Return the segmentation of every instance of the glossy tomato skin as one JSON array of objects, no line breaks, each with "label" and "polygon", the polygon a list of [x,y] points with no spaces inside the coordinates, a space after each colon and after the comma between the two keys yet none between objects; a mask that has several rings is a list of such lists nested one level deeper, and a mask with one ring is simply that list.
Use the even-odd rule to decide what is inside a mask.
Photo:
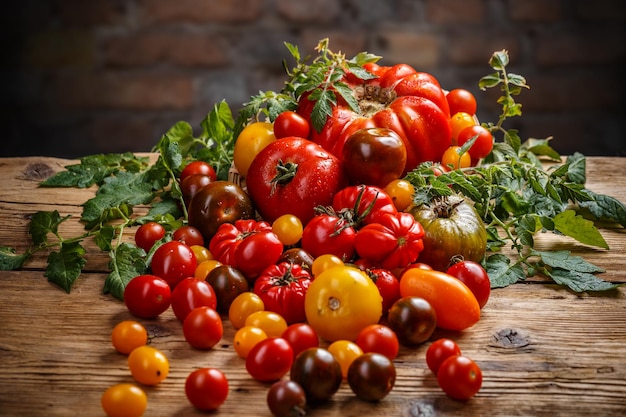
[{"label": "glossy tomato skin", "polygon": [[463,260],[454,264],[447,269],[446,273],[455,277],[467,285],[475,296],[481,309],[485,306],[489,298],[491,290],[491,283],[488,275],[482,265],[476,262],[467,260]]},{"label": "glossy tomato skin", "polygon": [[287,379],[283,379],[272,384],[267,394],[266,400],[269,408],[273,416],[280,417],[296,417],[305,415],[306,398],[306,394],[300,385],[294,381]]},{"label": "glossy tomato skin", "polygon": [[184,203],[188,206],[191,200],[199,190],[213,181],[208,175],[198,174],[192,174],[180,181],[180,185],[181,191],[183,198]]},{"label": "glossy tomato skin", "polygon": [[254,218],[255,214],[254,208],[251,200],[247,193],[238,185],[227,181],[215,181],[210,183],[198,191],[191,200],[188,210],[189,225],[196,227],[200,230],[206,242],[210,241],[220,225],[224,223],[233,223],[237,220],[242,219],[250,219]]},{"label": "glossy tomato skin", "polygon": [[471,157],[475,159],[480,159],[485,157],[490,153],[493,148],[493,136],[489,130],[482,126],[478,125],[467,127],[460,132],[457,141],[460,146],[464,145],[464,144],[475,136],[477,136],[475,141],[468,151]]},{"label": "glossy tomato skin", "polygon": [[150,267],[153,274],[158,276],[166,280],[172,289],[184,278],[193,276],[197,265],[195,254],[189,246],[183,243],[176,241],[171,241],[165,243],[155,250],[153,255]]},{"label": "glossy tomato skin", "polygon": [[295,247],[286,249],[281,255],[278,262],[288,262],[300,265],[304,269],[308,270],[310,273],[312,270],[312,266],[314,261],[314,257],[308,252],[300,247]]},{"label": "glossy tomato skin", "polygon": [[461,352],[460,348],[456,342],[447,338],[441,338],[434,341],[428,348],[426,352],[426,363],[430,370],[436,375],[442,363],[449,357],[461,355]]},{"label": "glossy tomato skin", "polygon": [[253,234],[245,238],[237,248],[235,252],[235,261],[239,269],[246,277],[252,286],[258,276],[264,269],[273,265],[277,262],[283,252],[284,246],[276,234],[272,231],[267,231]]},{"label": "glossy tomato skin", "polygon": [[209,177],[211,181],[215,181],[217,178],[216,172],[212,165],[204,161],[199,160],[195,160],[188,163],[183,169],[179,175],[179,180],[182,181],[186,178],[192,175],[204,175]]},{"label": "glossy tomato skin", "polygon": [[389,195],[381,188],[373,185],[365,185],[361,184],[345,187],[338,191],[333,197],[332,208],[337,212],[346,211],[350,211],[352,216],[355,220],[357,229],[364,224],[377,223],[379,217],[387,213],[396,214],[397,210],[393,201]]},{"label": "glossy tomato skin", "polygon": [[294,356],[295,357],[301,352],[309,348],[319,347],[319,337],[313,328],[308,323],[302,322],[290,324],[282,333],[281,337],[289,342],[293,350]]},{"label": "glossy tomato skin", "polygon": [[436,313],[437,326],[443,329],[460,331],[470,327],[478,322],[480,318],[480,307],[474,295],[466,285],[456,278],[442,271],[411,268],[404,272],[400,279],[400,292],[402,297],[421,297],[431,304]]},{"label": "glossy tomato skin", "polygon": [[215,309],[205,306],[201,306],[193,309],[186,317],[183,322],[183,334],[187,342],[193,347],[197,349],[210,349],[220,341],[223,335],[223,325],[220,314]]},{"label": "glossy tomato skin", "polygon": [[204,246],[204,239],[200,231],[196,227],[185,225],[178,228],[173,232],[172,236],[173,240],[178,241],[184,243],[189,246],[193,246],[195,245],[200,246]]},{"label": "glossy tomato skin", "polygon": [[302,248],[316,258],[322,255],[329,254],[333,255],[344,261],[349,261],[354,257],[355,251],[354,240],[356,236],[356,232],[349,222],[333,214],[318,214],[311,219],[304,228],[301,243]]},{"label": "glossy tomato skin", "polygon": [[246,358],[246,369],[251,376],[257,380],[267,382],[275,381],[279,379],[289,372],[293,362],[293,351],[290,345],[286,340],[279,337],[270,337],[257,343],[248,354]]},{"label": "glossy tomato skin", "polygon": [[385,325],[379,323],[367,326],[361,330],[355,341],[357,345],[361,348],[364,353],[375,352],[385,355],[390,360],[394,360],[397,356],[399,352],[399,341],[397,336],[391,328]]},{"label": "glossy tomato skin", "polygon": [[383,268],[373,268],[367,269],[365,271],[375,284],[382,298],[382,311],[385,316],[389,309],[400,297],[399,281],[395,275],[390,270]]},{"label": "glossy tomato skin", "polygon": [[243,219],[237,220],[233,223],[225,223],[219,226],[215,234],[210,241],[208,247],[210,251],[217,260],[222,263],[237,267],[235,256],[236,249],[246,237],[261,232],[267,232],[272,230],[271,226],[268,222],[262,221],[258,221],[254,219]]},{"label": "glossy tomato skin", "polygon": [[212,286],[216,294],[217,300],[217,311],[223,314],[228,314],[229,309],[231,304],[236,297],[242,293],[249,291],[249,284],[246,278],[241,272],[229,265],[221,265],[211,270],[205,280]]},{"label": "glossy tomato skin", "polygon": [[276,140],[273,130],[273,124],[263,121],[261,122],[254,122],[249,124],[241,131],[236,140],[233,152],[233,163],[239,174],[244,178],[248,177],[248,173],[251,163],[258,153],[270,143]]},{"label": "glossy tomato skin", "polygon": [[227,379],[223,372],[215,368],[199,368],[190,373],[187,377],[185,383],[185,394],[191,404],[198,409],[205,411],[217,410],[227,399],[229,392],[229,384]]},{"label": "glossy tomato skin", "polygon": [[357,357],[352,363],[349,368],[347,378],[348,383],[351,389],[359,399],[366,401],[374,402],[379,401],[386,397],[395,385],[396,373],[395,367],[391,359],[379,353],[369,352]]},{"label": "glossy tomato skin", "polygon": [[198,307],[205,306],[216,310],[217,304],[217,297],[214,290],[206,281],[200,280],[194,277],[187,277],[178,283],[172,292],[171,297],[171,304],[173,312],[179,321],[183,322],[189,313],[194,309]]},{"label": "glossy tomato skin", "polygon": [[448,103],[449,107],[450,114],[453,115],[459,112],[465,112],[471,115],[475,115],[477,108],[477,103],[474,95],[468,90],[458,88],[460,89],[454,89],[450,91],[446,94],[446,99]]},{"label": "glossy tomato skin", "polygon": [[308,138],[310,131],[310,126],[308,121],[304,117],[293,111],[284,111],[277,116],[273,125],[274,134],[277,139],[281,139],[286,137],[293,136],[303,138]]},{"label": "glossy tomato skin", "polygon": [[462,355],[453,355],[446,359],[441,365],[437,373],[437,380],[439,385],[446,394],[454,399],[463,401],[471,398],[479,391],[482,385],[482,372],[479,366],[471,359]]},{"label": "glossy tomato skin", "polygon": [[169,284],[163,279],[153,275],[147,274],[135,277],[129,281],[124,290],[124,300],[125,304],[131,313],[136,316],[142,318],[155,318],[169,308],[171,300],[171,290]]},{"label": "glossy tomato skin", "polygon": [[351,184],[366,184],[384,187],[390,182],[399,178],[403,174],[406,164],[407,154],[405,144],[395,131],[385,128],[366,128],[357,131],[350,135],[344,144],[343,159],[344,171]]},{"label": "glossy tomato skin", "polygon": [[307,403],[317,403],[325,401],[331,398],[340,388],[343,378],[341,367],[339,363],[328,350],[320,347],[314,347],[302,351],[294,360],[290,370],[290,379],[296,382],[302,387],[306,394]]},{"label": "glossy tomato skin", "polygon": [[[286,213],[296,215],[304,225],[315,215],[314,207],[330,205],[334,194],[346,184],[346,180],[339,159],[318,145],[306,139],[295,137],[287,137],[271,143],[258,154],[253,160],[248,173],[247,184],[248,192],[261,216],[270,223]],[[282,180],[277,180],[277,170],[290,170],[292,176],[281,176]]]},{"label": "glossy tomato skin", "polygon": [[147,407],[147,397],[144,390],[134,384],[128,383],[119,383],[108,388],[103,394],[101,398],[101,403],[103,410],[108,417],[142,417]]},{"label": "glossy tomato skin", "polygon": [[393,304],[388,313],[387,319],[389,327],[396,333],[400,343],[406,346],[416,346],[428,340],[435,330],[437,325],[437,315],[435,310],[431,304],[424,299],[419,297],[406,296],[401,298]]},{"label": "glossy tomato skin", "polygon": [[135,237],[134,235],[136,245],[144,250],[148,253],[155,243],[157,241],[161,239],[165,236],[166,231],[164,227],[160,224],[155,222],[149,222],[140,226],[135,233]]}]

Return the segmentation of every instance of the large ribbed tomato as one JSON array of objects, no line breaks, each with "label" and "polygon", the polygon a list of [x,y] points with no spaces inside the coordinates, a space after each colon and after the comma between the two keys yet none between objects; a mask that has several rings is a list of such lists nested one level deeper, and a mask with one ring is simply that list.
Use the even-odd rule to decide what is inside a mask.
[{"label": "large ribbed tomato", "polygon": [[443,153],[451,144],[449,107],[445,94],[436,78],[429,74],[418,71],[406,64],[400,64],[390,67],[369,63],[364,65],[365,69],[378,77],[364,81],[351,74],[346,75],[343,81],[352,91],[355,98],[359,105],[359,110],[355,112],[339,94],[331,114],[321,129],[317,129],[311,117],[315,101],[309,99],[309,94],[302,95],[299,101],[298,113],[307,118],[313,127],[309,138],[341,159],[345,142],[355,132],[361,129],[375,127],[388,128],[396,132],[402,139],[406,147],[407,157],[405,173],[411,170],[423,161],[439,161]]}]

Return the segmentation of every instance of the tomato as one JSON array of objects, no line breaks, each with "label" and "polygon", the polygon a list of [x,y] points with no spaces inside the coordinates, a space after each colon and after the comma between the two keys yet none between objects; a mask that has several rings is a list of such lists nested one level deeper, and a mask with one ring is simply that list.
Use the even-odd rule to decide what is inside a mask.
[{"label": "tomato", "polygon": [[214,259],[210,259],[203,262],[199,263],[194,272],[194,277],[201,280],[206,280],[210,272],[217,267],[223,264]]},{"label": "tomato", "polygon": [[437,324],[437,316],[436,311],[428,301],[420,297],[408,296],[404,296],[393,304],[388,313],[387,319],[389,327],[396,333],[400,343],[406,346],[416,346],[428,340],[436,328]]},{"label": "tomato", "polygon": [[150,267],[153,274],[160,277],[166,281],[172,289],[182,280],[187,277],[193,276],[197,265],[196,257],[192,249],[186,244],[176,241],[169,241],[158,247],[153,255]]},{"label": "tomato", "polygon": [[242,219],[251,219],[255,217],[255,211],[251,200],[247,193],[238,185],[227,181],[215,181],[210,183],[198,191],[190,201],[188,211],[188,217],[189,225],[196,227],[200,230],[206,242],[209,242],[221,224],[226,223],[233,223],[237,220]]},{"label": "tomato", "polygon": [[341,339],[354,340],[363,327],[379,322],[382,312],[382,298],[377,288],[370,278],[362,271],[356,268],[348,266],[338,266],[326,270],[317,276],[310,285],[305,297],[305,309],[307,321],[316,331],[320,337],[330,342]]},{"label": "tomato", "polygon": [[164,227],[160,224],[155,222],[149,222],[140,226],[135,233],[134,239],[137,246],[147,252],[153,247],[154,243],[161,239],[165,236],[166,231]]},{"label": "tomato", "polygon": [[303,138],[308,138],[310,131],[310,126],[308,121],[303,117],[297,113],[292,111],[284,111],[278,115],[274,121],[273,127],[274,135],[277,139],[293,136]]},{"label": "tomato", "polygon": [[461,355],[461,351],[457,343],[450,339],[446,338],[441,338],[434,341],[428,348],[426,352],[426,363],[430,370],[436,375],[442,363],[449,357]]},{"label": "tomato", "polygon": [[253,347],[262,340],[268,338],[268,336],[263,329],[255,326],[244,326],[239,328],[235,334],[233,343],[236,353],[241,357],[245,359]]},{"label": "tomato", "polygon": [[246,369],[251,376],[257,380],[266,382],[275,381],[279,379],[289,372],[294,359],[292,349],[290,345],[286,340],[279,337],[270,337],[259,342],[251,349],[246,358]]},{"label": "tomato", "polygon": [[332,208],[338,213],[348,212],[349,218],[358,230],[363,224],[376,223],[379,217],[387,213],[395,214],[397,210],[391,198],[382,188],[371,185],[358,185],[345,187],[338,192],[333,198]]},{"label": "tomato", "polygon": [[221,339],[223,335],[223,324],[220,315],[215,309],[205,306],[201,306],[193,309],[183,321],[183,334],[186,341],[193,347],[197,349],[209,349],[216,345]]},{"label": "tomato", "polygon": [[437,380],[439,385],[446,394],[452,398],[458,400],[467,400],[474,396],[480,389],[482,384],[482,372],[479,366],[471,359],[461,355],[453,355],[445,360],[441,365],[437,373]]},{"label": "tomato", "polygon": [[458,137],[461,131],[467,127],[476,125],[476,121],[472,115],[468,113],[464,112],[458,112],[453,114],[450,120],[451,135],[452,141],[452,145],[458,145]]},{"label": "tomato", "polygon": [[299,247],[293,247],[285,250],[281,256],[278,262],[287,262],[300,265],[302,268],[307,270],[312,273],[312,267],[315,260],[311,254],[305,250]]},{"label": "tomato", "polygon": [[248,177],[248,171],[252,162],[258,153],[268,145],[276,140],[274,133],[274,128],[272,124],[268,122],[254,122],[244,127],[236,139],[233,154],[233,160],[235,167],[241,176],[245,178]]},{"label": "tomato", "polygon": [[174,231],[172,236],[173,240],[178,241],[185,244],[189,246],[204,246],[204,239],[200,231],[195,227],[186,225],[178,228]]},{"label": "tomato", "polygon": [[476,298],[481,309],[485,306],[490,296],[491,288],[491,283],[488,275],[482,265],[476,262],[467,260],[462,260],[455,263],[446,270],[447,273],[462,281],[462,282],[468,286]]},{"label": "tomato", "polygon": [[209,249],[216,259],[222,263],[237,267],[235,256],[237,248],[245,238],[256,233],[272,231],[272,227],[268,222],[262,221],[258,221],[254,219],[237,220],[233,223],[225,223],[219,226],[215,234],[209,242]]},{"label": "tomato", "polygon": [[332,214],[318,214],[309,221],[304,228],[301,243],[302,248],[316,258],[322,255],[328,254],[333,255],[342,260],[347,261],[353,258],[355,253],[354,240],[356,232],[351,222],[342,217]]},{"label": "tomato", "polygon": [[304,225],[313,217],[317,206],[328,206],[332,201],[333,195],[346,184],[340,161],[334,156],[315,143],[305,139],[294,137],[287,137],[271,143],[259,153],[250,166],[246,184],[249,194],[262,218],[271,223],[283,214],[291,214],[297,216]]},{"label": "tomato", "polygon": [[227,379],[223,372],[215,368],[199,368],[190,373],[185,380],[185,394],[191,404],[198,409],[205,411],[217,410],[227,399],[229,392],[229,384]]},{"label": "tomato", "polygon": [[191,175],[204,175],[208,177],[214,182],[217,178],[216,172],[212,165],[204,161],[199,160],[195,160],[190,162],[184,167],[179,175],[179,179],[181,182]]},{"label": "tomato", "polygon": [[391,328],[382,324],[372,324],[362,329],[356,339],[356,344],[361,348],[364,353],[374,352],[382,354],[392,360],[396,358],[399,352],[399,341],[397,336]]},{"label": "tomato", "polygon": [[351,389],[359,399],[372,402],[382,400],[391,391],[395,384],[396,374],[395,367],[391,359],[384,355],[374,352],[370,352],[362,355],[354,360],[350,366],[347,377],[348,383]]},{"label": "tomato", "polygon": [[251,314],[258,311],[263,311],[265,308],[263,300],[258,295],[253,292],[248,291],[242,293],[235,297],[229,307],[228,314],[229,319],[232,325],[236,330],[244,326],[246,318]]},{"label": "tomato", "polygon": [[446,94],[446,99],[448,103],[450,112],[453,115],[459,112],[464,112],[473,115],[476,113],[477,107],[477,103],[475,98],[473,94],[469,91],[465,89],[458,88],[450,91]]},{"label": "tomato", "polygon": [[306,393],[300,385],[294,381],[287,379],[283,379],[272,384],[268,391],[266,399],[269,409],[273,416],[280,417],[292,417],[303,416],[307,413],[305,412],[306,400]]},{"label": "tomato", "polygon": [[213,256],[207,248],[203,246],[197,245],[191,245],[190,247],[194,253],[196,257],[197,265],[198,266],[203,262],[209,260],[213,260],[214,258]]},{"label": "tomato", "polygon": [[180,181],[180,187],[183,198],[184,203],[188,206],[193,197],[197,194],[199,190],[215,180],[211,179],[208,175],[199,174],[192,174]]},{"label": "tomato", "polygon": [[355,359],[363,354],[361,347],[354,342],[347,340],[337,340],[330,344],[327,349],[335,358],[339,363],[341,367],[343,380],[347,378],[348,370],[350,366]]},{"label": "tomato", "polygon": [[375,284],[382,298],[382,313],[386,315],[392,304],[400,298],[399,281],[393,273],[387,269],[381,268],[372,268],[370,269],[365,269],[365,271]]},{"label": "tomato", "polygon": [[307,403],[316,403],[325,401],[331,398],[339,389],[343,379],[341,367],[339,363],[333,355],[326,349],[318,347],[314,347],[302,351],[294,360],[290,370],[290,379],[300,385],[304,390],[306,395]]},{"label": "tomato", "polygon": [[287,329],[288,325],[285,319],[280,314],[270,311],[265,310],[252,313],[245,319],[245,326],[252,326],[261,328],[269,337],[281,337],[284,331]]},{"label": "tomato", "polygon": [[458,145],[461,146],[471,139],[476,137],[475,141],[468,150],[470,156],[475,159],[480,159],[485,157],[492,151],[493,145],[493,137],[490,131],[481,125],[468,126],[460,132],[458,138]]},{"label": "tomato", "polygon": [[405,267],[416,261],[424,246],[422,239],[424,231],[420,223],[410,213],[400,212],[393,214],[386,214],[379,217],[378,222],[366,225],[359,230],[354,241],[356,252],[361,258],[378,263],[385,269],[392,269]]},{"label": "tomato", "polygon": [[284,214],[276,219],[272,224],[272,230],[277,236],[282,243],[286,246],[294,245],[300,241],[303,231],[303,225],[299,218],[291,214]]},{"label": "tomato", "polygon": [[400,279],[400,290],[402,297],[421,297],[431,304],[436,313],[437,326],[443,329],[459,331],[470,327],[480,320],[480,307],[475,297],[469,288],[459,280],[452,276],[441,271],[412,268],[403,273]]},{"label": "tomato", "polygon": [[418,206],[413,206],[407,210],[423,225],[425,234],[423,238],[424,248],[417,261],[430,265],[433,269],[444,271],[448,268],[453,258],[458,257],[476,262],[480,262],[484,256],[486,250],[487,236],[485,225],[472,204],[459,194],[437,199],[431,203]]},{"label": "tomato", "polygon": [[128,364],[131,374],[136,381],[145,385],[156,385],[165,379],[169,372],[169,362],[166,356],[160,351],[150,346],[139,346],[131,352],[128,357]]},{"label": "tomato", "polygon": [[193,309],[203,306],[209,307],[213,309],[217,309],[217,297],[215,292],[211,286],[206,281],[200,280],[194,277],[189,277],[182,280],[173,290],[171,296],[171,303],[172,309],[176,317],[182,322]]},{"label": "tomato", "polygon": [[352,74],[346,77],[346,84],[359,104],[356,113],[341,96],[337,94],[337,103],[331,106],[331,113],[321,130],[311,120],[311,114],[316,103],[307,92],[299,100],[298,112],[308,119],[313,127],[310,138],[342,160],[344,146],[348,138],[355,132],[361,129],[374,127],[387,128],[396,132],[404,142],[407,154],[407,160],[403,175],[424,161],[439,160],[443,152],[450,144],[449,109],[445,94],[438,82],[432,75],[417,71],[406,64],[399,64],[391,67],[379,66],[376,70],[378,77],[370,80],[360,80]]},{"label": "tomato", "polygon": [[109,387],[103,394],[101,398],[101,405],[105,413],[109,417],[139,417],[143,416],[147,407],[147,397],[144,391],[139,387],[133,384],[127,383],[121,383]]},{"label": "tomato", "polygon": [[319,275],[326,270],[336,266],[346,266],[342,259],[332,254],[325,254],[316,257],[312,264],[311,271],[314,277]]},{"label": "tomato", "polygon": [[365,128],[355,132],[347,138],[342,152],[344,171],[351,184],[366,184],[384,187],[390,182],[399,178],[404,173],[407,157],[407,152],[405,144],[396,132],[387,128]]},{"label": "tomato", "polygon": [[466,168],[471,166],[472,162],[470,154],[466,152],[461,153],[461,149],[460,146],[450,146],[444,153],[441,160],[442,165],[446,167],[451,170],[458,169]]},{"label": "tomato", "polygon": [[394,205],[398,211],[403,211],[412,204],[413,198],[415,190],[412,184],[408,181],[404,179],[397,179],[390,182],[385,186],[384,191],[390,196],[392,200]]},{"label": "tomato", "polygon": [[304,321],[306,318],[304,306],[305,295],[310,285],[312,277],[310,273],[296,264],[292,264],[285,262],[272,265],[263,270],[255,282],[253,291],[262,299],[266,310],[275,312],[279,314],[285,319],[288,324]]},{"label": "tomato", "polygon": [[267,268],[275,264],[282,254],[284,247],[282,243],[274,232],[269,231],[251,234],[243,239],[235,251],[235,262],[238,268],[246,277],[252,285],[258,276]]},{"label": "tomato", "polygon": [[307,323],[294,323],[289,325],[283,332],[280,337],[288,341],[292,348],[295,357],[302,351],[312,347],[319,347],[319,337],[313,328]]},{"label": "tomato", "polygon": [[146,274],[135,277],[129,281],[124,290],[124,302],[129,311],[134,315],[141,318],[155,318],[169,308],[171,301],[171,290],[169,284],[163,279],[153,275]]},{"label": "tomato", "polygon": [[113,329],[111,337],[114,348],[119,352],[125,354],[129,354],[131,351],[140,346],[146,345],[148,340],[148,335],[146,329],[141,323],[131,320],[125,320],[118,323]]},{"label": "tomato", "polygon": [[236,297],[242,293],[249,291],[249,285],[245,276],[238,270],[228,265],[220,265],[211,270],[206,278],[206,282],[210,284],[216,293],[217,301],[217,311],[224,314],[228,313],[231,304]]}]

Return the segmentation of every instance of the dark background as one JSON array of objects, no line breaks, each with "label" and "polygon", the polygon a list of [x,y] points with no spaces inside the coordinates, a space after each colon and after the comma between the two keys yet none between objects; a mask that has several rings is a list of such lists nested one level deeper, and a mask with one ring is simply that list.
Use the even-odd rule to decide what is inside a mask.
[{"label": "dark background", "polygon": [[590,155],[626,155],[624,116],[625,13],[623,0],[281,0],[21,0],[3,5],[2,22],[1,112],[2,133],[0,156],[40,155],[74,157],[103,152],[148,151],[171,125],[182,119],[196,127],[216,102],[226,99],[234,110],[259,90],[280,90],[285,79],[281,61],[290,57],[282,42],[296,43],[306,56],[320,39],[329,37],[331,49],[344,51],[350,57],[362,50],[383,56],[382,64],[407,63],[438,78],[444,88],[468,88],[479,98],[479,119],[495,121],[499,111],[493,92],[481,92],[477,87],[478,79],[492,71],[487,63],[494,50],[508,49],[512,60],[509,71],[523,74],[532,88],[519,96],[525,114],[507,126],[520,129],[521,138],[554,136],[553,145],[562,155],[577,151]]}]

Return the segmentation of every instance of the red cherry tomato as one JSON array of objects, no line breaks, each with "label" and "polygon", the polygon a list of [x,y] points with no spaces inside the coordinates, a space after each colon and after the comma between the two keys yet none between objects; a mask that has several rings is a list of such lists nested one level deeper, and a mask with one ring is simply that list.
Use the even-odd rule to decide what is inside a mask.
[{"label": "red cherry tomato", "polygon": [[213,368],[200,368],[190,373],[185,382],[185,393],[190,403],[197,408],[204,411],[209,411],[217,409],[226,401],[229,391],[229,386],[227,378],[220,370]]},{"label": "red cherry tomato", "polygon": [[165,236],[166,231],[164,227],[160,224],[155,222],[149,222],[140,226],[135,233],[135,242],[138,247],[143,249],[144,251],[149,252],[155,242],[161,239]]},{"label": "red cherry tomato", "polygon": [[260,381],[268,382],[277,380],[284,376],[290,369],[293,362],[293,351],[289,343],[284,339],[280,337],[270,337],[259,342],[251,349],[246,358],[246,368],[249,374],[254,378]]},{"label": "red cherry tomato", "polygon": [[465,112],[471,115],[475,115],[477,108],[477,103],[475,98],[473,94],[467,90],[463,89],[454,89],[449,91],[446,97],[449,107],[451,116],[458,112]]},{"label": "red cherry tomato", "polygon": [[301,352],[309,348],[315,347],[319,347],[319,338],[313,327],[306,323],[293,323],[284,330],[281,336],[284,339],[291,345],[293,352],[294,358]]},{"label": "red cherry tomato", "polygon": [[480,308],[484,307],[490,297],[491,283],[488,275],[484,268],[477,262],[467,260],[463,260],[454,264],[447,269],[446,273],[455,277],[461,281],[471,290],[479,304]]},{"label": "red cherry tomato", "polygon": [[373,352],[383,354],[390,360],[394,360],[398,354],[399,350],[399,341],[395,333],[390,327],[380,324],[372,324],[362,329],[354,342],[362,349],[363,353]]},{"label": "red cherry tomato", "polygon": [[460,355],[456,355],[448,358],[442,363],[438,371],[437,376],[438,384],[447,395],[454,399],[461,400],[467,400],[474,396],[480,390],[482,383],[482,372],[480,368],[474,361],[467,357]]},{"label": "red cherry tomato", "polygon": [[195,308],[188,314],[183,323],[183,334],[187,342],[193,347],[197,349],[209,349],[216,345],[221,339],[223,335],[223,325],[220,314],[214,309],[209,307],[204,306]]},{"label": "red cherry tomato", "polygon": [[204,246],[204,239],[199,229],[192,226],[186,225],[182,226],[175,230],[172,236],[173,240],[178,241],[184,243],[189,246],[193,246],[195,245],[200,246]]},{"label": "red cherry tomato", "polygon": [[172,289],[184,278],[194,276],[196,266],[196,258],[192,249],[186,244],[176,241],[171,241],[165,243],[158,248],[154,253],[151,264],[151,269],[153,274],[166,280]]},{"label": "red cherry tomato", "polygon": [[387,314],[389,309],[400,297],[400,286],[399,281],[393,273],[387,269],[381,268],[366,269],[368,275],[374,282],[379,291],[382,298],[383,314]]},{"label": "red cherry tomato", "polygon": [[210,177],[212,181],[216,181],[217,177],[215,170],[210,164],[204,161],[197,160],[189,163],[185,167],[181,172],[179,176],[179,180],[182,181],[187,177],[191,175],[197,174],[201,174]]},{"label": "red cherry tomato", "polygon": [[130,280],[126,286],[124,292],[124,302],[130,312],[134,315],[141,318],[155,318],[169,308],[171,297],[171,291],[167,282],[161,278],[156,276],[147,274],[138,276]]},{"label": "red cherry tomato", "polygon": [[204,306],[216,309],[217,305],[217,299],[215,291],[210,284],[203,280],[200,280],[194,277],[188,277],[179,282],[172,292],[171,297],[171,303],[172,309],[176,317],[182,322],[192,310],[198,307]]},{"label": "red cherry tomato", "polygon": [[275,138],[278,139],[293,136],[303,138],[308,138],[310,130],[309,122],[302,116],[295,112],[291,111],[284,111],[278,115],[274,122],[273,129]]},{"label": "red cherry tomato", "polygon": [[475,159],[480,159],[485,157],[493,150],[493,137],[490,131],[482,126],[478,125],[475,125],[464,128],[458,135],[457,140],[458,145],[461,146],[471,139],[476,135],[476,140],[471,146],[468,151],[471,157]]},{"label": "red cherry tomato", "polygon": [[440,338],[433,342],[428,348],[426,354],[426,362],[430,370],[436,375],[442,363],[449,357],[461,355],[461,350],[455,341],[445,338]]}]

